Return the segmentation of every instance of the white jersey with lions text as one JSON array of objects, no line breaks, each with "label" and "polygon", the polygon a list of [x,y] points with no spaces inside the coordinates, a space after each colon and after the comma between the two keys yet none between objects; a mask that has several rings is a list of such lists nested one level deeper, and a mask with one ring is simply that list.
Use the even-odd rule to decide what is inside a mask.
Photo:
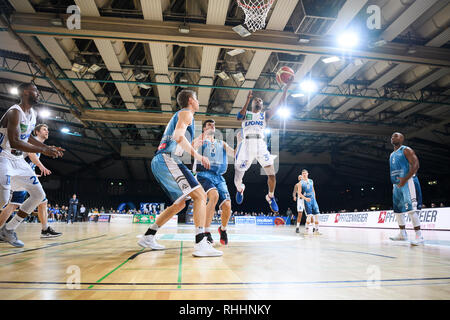
[{"label": "white jersey with lions text", "polygon": [[262,139],[264,136],[264,132],[266,125],[265,117],[266,118],[265,112],[259,112],[255,113],[247,111],[244,119],[242,122],[242,133],[243,137],[241,138],[244,138],[250,134],[253,135],[260,135]]},{"label": "white jersey with lions text", "polygon": [[[23,141],[27,141],[36,124],[36,115],[34,110],[30,108],[30,113],[26,114],[19,105],[14,105],[10,107],[0,121],[0,123],[9,111],[14,109],[18,110],[20,115],[19,120],[20,134],[19,139]],[[8,158],[12,160],[23,159],[23,152],[15,150],[11,148],[7,132],[7,128],[0,128],[0,157]]]}]

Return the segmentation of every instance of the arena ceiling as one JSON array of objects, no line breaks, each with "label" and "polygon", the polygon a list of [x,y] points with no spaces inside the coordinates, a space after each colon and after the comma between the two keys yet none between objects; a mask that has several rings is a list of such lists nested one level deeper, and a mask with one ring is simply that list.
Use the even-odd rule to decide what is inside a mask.
[{"label": "arena ceiling", "polygon": [[[244,104],[250,87],[271,107],[278,103],[281,90],[275,80],[275,72],[284,64],[295,70],[297,84],[309,78],[317,85],[318,91],[301,97],[289,96],[287,103],[292,115],[286,120],[275,118],[269,125],[278,130],[281,178],[288,178],[295,167],[317,165],[325,176],[342,176],[372,182],[386,179],[384,170],[391,149],[390,136],[395,130],[404,133],[408,144],[416,150],[422,163],[422,173],[428,175],[449,174],[450,146],[450,2],[446,0],[372,0],[339,0],[323,1],[301,0],[275,0],[267,17],[266,28],[243,38],[231,28],[244,24],[244,14],[234,0],[41,0],[0,0],[2,19],[0,23],[0,107],[3,112],[18,99],[10,90],[20,82],[34,80],[42,95],[40,110],[47,109],[52,115],[38,120],[49,124],[51,131],[50,143],[67,148],[64,160],[49,160],[55,173],[65,176],[81,175],[112,178],[153,179],[148,165],[159,142],[168,119],[176,109],[176,93],[186,87],[194,88],[198,93],[200,108],[197,120],[213,117],[220,129],[239,128],[234,116]],[[358,47],[345,51],[336,44],[336,38],[348,29],[358,29],[360,40]],[[376,4],[381,10],[381,29],[368,30],[366,26],[367,7]],[[67,7],[77,5],[81,11],[81,29],[67,29]],[[337,55],[341,61],[326,64],[322,59]],[[233,49],[242,49],[241,54],[229,55]],[[66,127],[69,133],[60,132]]]}]

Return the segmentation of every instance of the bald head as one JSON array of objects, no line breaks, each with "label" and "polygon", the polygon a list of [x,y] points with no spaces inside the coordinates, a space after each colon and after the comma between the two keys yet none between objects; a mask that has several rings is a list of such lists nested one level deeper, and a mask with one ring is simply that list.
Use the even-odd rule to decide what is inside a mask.
[{"label": "bald head", "polygon": [[403,144],[404,140],[404,135],[402,133],[396,132],[392,134],[391,139],[391,144],[397,147],[401,146]]}]

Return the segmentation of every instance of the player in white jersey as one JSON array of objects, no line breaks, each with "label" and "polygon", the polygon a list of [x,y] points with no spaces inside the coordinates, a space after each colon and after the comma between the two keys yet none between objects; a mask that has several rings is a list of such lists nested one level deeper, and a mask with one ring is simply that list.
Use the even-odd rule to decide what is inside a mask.
[{"label": "player in white jersey", "polygon": [[250,91],[246,103],[237,116],[237,119],[242,121],[242,129],[240,135],[241,141],[236,148],[235,165],[235,171],[234,182],[237,190],[236,197],[237,204],[242,204],[245,186],[242,182],[245,173],[250,167],[255,158],[264,169],[268,177],[268,187],[269,191],[265,198],[273,212],[279,211],[274,195],[276,183],[276,179],[273,159],[277,157],[269,153],[264,137],[265,129],[267,121],[271,119],[280,105],[284,104],[288,90],[293,80],[293,76],[285,87],[279,104],[273,109],[267,111],[263,111],[263,101],[260,97],[255,97],[252,102],[252,108],[251,112],[246,110],[253,97],[252,91]]},{"label": "player in white jersey", "polygon": [[[41,234],[41,238],[54,238],[62,235],[62,233],[54,231],[48,224],[48,219],[47,200],[46,198],[38,205],[38,216],[42,226]],[[2,226],[16,209],[24,202],[27,195],[27,191],[14,191],[10,202],[0,214],[0,226]],[[29,153],[24,157],[34,171],[36,166],[40,169],[41,175],[47,176],[51,174],[51,171],[44,166],[39,159],[41,155],[38,153]],[[39,141],[43,143],[48,139],[49,130],[47,125],[43,124],[38,124],[33,131],[33,136]]]},{"label": "player in white jersey", "polygon": [[24,244],[17,237],[15,231],[25,217],[32,213],[35,208],[40,204],[45,197],[45,193],[35,173],[29,164],[25,160],[23,156],[23,152],[32,153],[40,153],[55,158],[63,156],[64,149],[45,145],[30,135],[36,124],[36,116],[35,111],[31,108],[38,102],[39,94],[37,87],[31,83],[25,83],[20,85],[18,89],[21,100],[20,105],[14,105],[10,107],[0,120],[0,209],[3,209],[8,202],[11,190],[16,191],[26,190],[30,196],[20,207],[18,212],[11,220],[0,229],[0,239],[5,241],[16,247],[22,247]]},{"label": "player in white jersey", "polygon": [[297,210],[298,214],[296,224],[296,233],[299,233],[299,229],[304,209],[305,209],[304,198],[302,198],[301,189],[301,181],[302,177],[300,174],[298,177],[299,182],[294,186],[293,195],[293,200],[297,202]]}]

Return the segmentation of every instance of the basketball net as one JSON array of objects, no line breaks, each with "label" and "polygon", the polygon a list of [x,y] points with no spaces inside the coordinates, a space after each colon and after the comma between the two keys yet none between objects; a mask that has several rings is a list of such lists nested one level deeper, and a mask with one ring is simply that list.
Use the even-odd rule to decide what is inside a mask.
[{"label": "basketball net", "polygon": [[274,1],[275,0],[237,0],[238,6],[242,8],[245,14],[245,25],[248,27],[249,31],[255,32],[256,31],[264,28],[267,15]]}]

